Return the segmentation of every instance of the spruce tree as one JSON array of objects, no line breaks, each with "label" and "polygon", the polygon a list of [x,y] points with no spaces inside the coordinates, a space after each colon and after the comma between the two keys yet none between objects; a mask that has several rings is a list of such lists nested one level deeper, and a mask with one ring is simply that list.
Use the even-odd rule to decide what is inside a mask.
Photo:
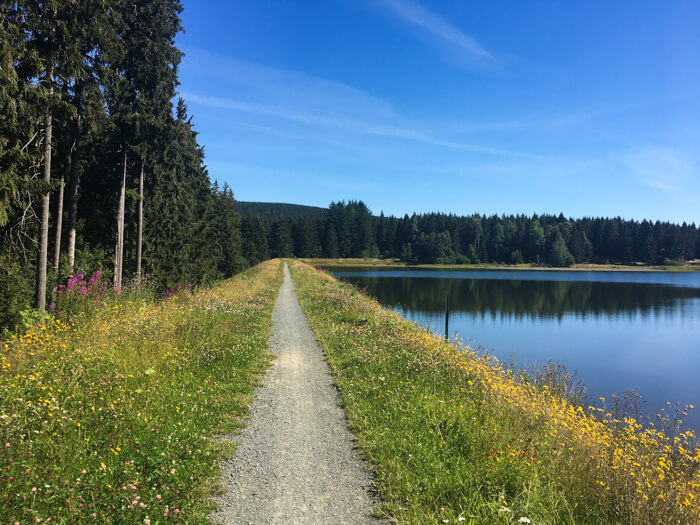
[{"label": "spruce tree", "polygon": [[574,262],[574,258],[569,251],[566,245],[563,235],[557,230],[553,233],[554,237],[549,255],[549,261],[552,266],[559,267],[566,267],[571,266]]},{"label": "spruce tree", "polygon": [[[58,11],[58,4],[54,2],[26,1],[21,12],[26,19],[28,51],[36,59],[33,64],[35,71],[29,70],[28,75],[35,75],[39,80],[38,98],[37,103],[43,114],[43,136],[42,174],[41,179],[47,187],[51,182],[51,172],[53,129],[53,113],[55,109],[55,85],[56,65],[61,63],[61,54],[66,35]],[[46,292],[48,257],[50,192],[46,191],[42,196],[40,202],[39,224],[35,290],[35,307],[42,312],[46,305]],[[26,81],[33,77],[27,76]]]},{"label": "spruce tree", "polygon": [[0,173],[2,177],[0,187],[0,227],[3,231],[5,240],[16,238],[18,242],[9,241],[24,255],[24,239],[30,236],[27,219],[32,213],[31,203],[46,193],[52,187],[37,180],[42,155],[40,136],[42,109],[38,103],[36,89],[32,89],[30,79],[38,77],[40,65],[37,52],[30,51],[28,34],[29,30],[26,8],[15,4],[1,3],[0,8],[0,30],[3,36],[0,40]]},{"label": "spruce tree", "polygon": [[[110,96],[109,100],[115,126],[116,137],[121,149],[121,180],[117,213],[117,225],[115,255],[115,284],[119,286],[124,270],[124,240],[128,150],[135,152],[137,166],[145,168],[147,155],[158,138],[168,128],[172,121],[170,100],[174,95],[177,82],[177,70],[182,54],[174,45],[174,38],[182,29],[179,14],[183,10],[178,0],[142,0],[131,2],[123,0],[121,6],[123,24],[119,34],[119,46],[111,67]],[[138,197],[141,202],[145,198],[142,190]],[[139,187],[144,186],[146,182],[139,180]],[[136,240],[139,245],[136,251],[140,254],[140,241]],[[138,222],[143,226],[143,215]],[[181,128],[189,124],[178,124]]]},{"label": "spruce tree", "polygon": [[122,21],[118,9],[113,9],[107,4],[90,0],[81,0],[73,3],[72,15],[69,19],[73,36],[71,50],[66,66],[68,78],[64,96],[70,108],[70,124],[69,128],[70,146],[70,170],[67,188],[68,211],[67,216],[68,239],[67,244],[67,263],[71,269],[75,263],[79,191],[83,153],[82,141],[86,132],[99,132],[98,123],[104,121],[105,109],[103,90],[108,61],[114,57],[118,45],[117,38]]},{"label": "spruce tree", "polygon": [[214,191],[213,196],[215,204],[214,213],[218,220],[217,234],[219,237],[222,248],[222,257],[219,261],[219,271],[223,277],[229,277],[245,268],[246,262],[242,255],[242,240],[240,230],[241,218],[236,205],[233,192],[225,183],[223,189],[219,192]]},{"label": "spruce tree", "polygon": [[326,237],[325,244],[324,255],[329,258],[339,258],[339,249],[337,236],[336,232],[335,227],[332,223],[329,223],[326,229]]},{"label": "spruce tree", "polygon": [[[241,232],[243,239],[243,252],[244,256],[250,265],[254,265],[268,258],[269,256],[267,239],[268,235],[262,219],[259,215],[252,215],[248,214],[243,217],[241,227]],[[296,251],[296,242],[294,254],[299,255]]]},{"label": "spruce tree", "polygon": [[[270,253],[271,257],[278,257],[280,258],[291,257],[293,252],[293,245],[288,222],[284,217],[280,216],[272,223],[270,235]],[[337,250],[337,239],[336,241],[336,252]]]}]

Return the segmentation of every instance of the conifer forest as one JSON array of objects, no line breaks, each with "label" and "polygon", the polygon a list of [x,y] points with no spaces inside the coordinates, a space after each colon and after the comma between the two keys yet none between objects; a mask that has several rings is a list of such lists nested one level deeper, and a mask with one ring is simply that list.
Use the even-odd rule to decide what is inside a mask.
[{"label": "conifer forest", "polygon": [[398,217],[377,216],[361,201],[333,202],[326,211],[311,207],[292,213],[289,207],[246,206],[244,215],[239,214],[232,187],[211,180],[186,101],[177,95],[178,66],[183,55],[174,42],[182,29],[180,0],[53,0],[0,2],[0,328],[14,327],[27,312],[49,310],[58,287],[75,274],[100,272],[117,290],[146,278],[162,290],[185,283],[203,284],[219,280],[270,257],[387,257],[413,263],[528,263],[561,267],[580,262],[674,264],[700,257],[700,233],[695,225],[603,218],[570,219],[560,215],[459,216],[436,213]]},{"label": "conifer forest", "polygon": [[480,264],[489,263],[520,264],[525,263],[555,267],[566,267],[576,263],[663,265],[672,266],[700,257],[700,232],[695,224],[625,220],[621,218],[591,218],[573,219],[558,215],[479,215],[462,216],[440,213],[414,214],[401,217],[374,215],[362,201],[334,202],[323,215],[311,208],[305,216],[284,215],[281,211],[276,219],[270,219],[271,211],[278,209],[275,204],[245,203],[242,225],[245,258],[254,262],[270,257],[318,257],[337,258],[375,257],[399,259],[407,263],[426,264]]},{"label": "conifer forest", "polygon": [[241,253],[240,222],[231,188],[211,182],[203,162],[204,156],[184,100],[177,97],[178,68],[182,55],[173,41],[182,28],[179,14],[183,8],[178,0],[102,1],[38,1],[0,2],[0,268],[0,326],[14,326],[21,312],[33,306],[40,311],[49,307],[56,287],[76,272],[91,274],[99,269],[119,289],[129,280],[147,276],[164,287],[189,281],[200,283],[224,278],[248,266]]}]

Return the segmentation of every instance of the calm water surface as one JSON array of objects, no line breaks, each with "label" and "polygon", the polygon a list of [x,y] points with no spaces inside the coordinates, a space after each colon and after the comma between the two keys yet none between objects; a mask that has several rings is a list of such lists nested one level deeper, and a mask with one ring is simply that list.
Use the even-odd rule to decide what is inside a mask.
[{"label": "calm water surface", "polygon": [[655,413],[669,402],[697,406],[683,422],[700,432],[700,273],[520,271],[474,271],[348,268],[335,267],[329,270],[337,277],[367,288],[368,293],[407,318],[440,333],[444,331],[445,294],[450,291],[450,337],[458,335],[474,347],[481,346],[504,362],[513,358],[516,365],[542,364],[548,360],[561,362],[584,381],[590,398],[607,397],[632,389],[642,394],[647,408]]}]

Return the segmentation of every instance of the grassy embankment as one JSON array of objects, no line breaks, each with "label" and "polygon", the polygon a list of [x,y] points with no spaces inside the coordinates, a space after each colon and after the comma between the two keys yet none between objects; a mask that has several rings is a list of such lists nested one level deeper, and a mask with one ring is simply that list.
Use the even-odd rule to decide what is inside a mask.
[{"label": "grassy embankment", "polygon": [[208,522],[209,497],[216,484],[221,458],[232,453],[234,445],[218,443],[212,436],[239,428],[240,418],[247,413],[251,393],[269,362],[266,350],[271,321],[271,312],[282,277],[280,261],[268,261],[219,285],[191,296],[187,292],[153,304],[122,293],[90,316],[77,315],[68,322],[52,319],[23,335],[0,344],[1,367],[0,378],[0,521],[4,523],[116,523]]},{"label": "grassy embankment", "polygon": [[597,264],[587,263],[575,264],[570,267],[556,268],[526,263],[516,265],[499,263],[477,264],[414,264],[402,262],[396,259],[381,259],[371,258],[367,259],[357,258],[339,258],[335,259],[319,258],[317,259],[301,259],[306,263],[316,266],[332,267],[337,266],[352,266],[413,268],[422,269],[437,269],[448,270],[452,269],[465,270],[532,270],[583,271],[657,271],[680,272],[700,272],[700,260],[689,261],[685,264],[680,266],[660,265],[651,266],[642,264],[633,265],[611,264]]},{"label": "grassy embankment", "polygon": [[404,523],[612,523],[628,524],[697,523],[700,519],[700,451],[691,432],[676,435],[661,427],[644,429],[631,418],[617,419],[602,406],[579,408],[548,388],[537,388],[515,378],[498,363],[436,338],[339,282],[297,261],[291,265],[302,306],[326,354],[359,445],[376,472],[376,484],[384,502],[379,511]]}]

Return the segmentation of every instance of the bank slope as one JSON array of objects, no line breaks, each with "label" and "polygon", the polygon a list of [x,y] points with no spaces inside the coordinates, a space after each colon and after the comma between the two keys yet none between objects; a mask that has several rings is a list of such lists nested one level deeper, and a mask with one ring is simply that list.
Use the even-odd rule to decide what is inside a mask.
[{"label": "bank slope", "polygon": [[537,388],[515,378],[494,360],[481,357],[463,347],[449,345],[356,292],[354,288],[298,262],[291,266],[300,301],[319,342],[325,351],[359,445],[377,473],[375,483],[384,503],[382,511],[400,522],[409,523],[697,523],[700,517],[700,452],[691,431],[675,435],[668,419],[666,428],[644,428],[631,418],[616,418],[602,406],[579,408],[548,388]]}]

